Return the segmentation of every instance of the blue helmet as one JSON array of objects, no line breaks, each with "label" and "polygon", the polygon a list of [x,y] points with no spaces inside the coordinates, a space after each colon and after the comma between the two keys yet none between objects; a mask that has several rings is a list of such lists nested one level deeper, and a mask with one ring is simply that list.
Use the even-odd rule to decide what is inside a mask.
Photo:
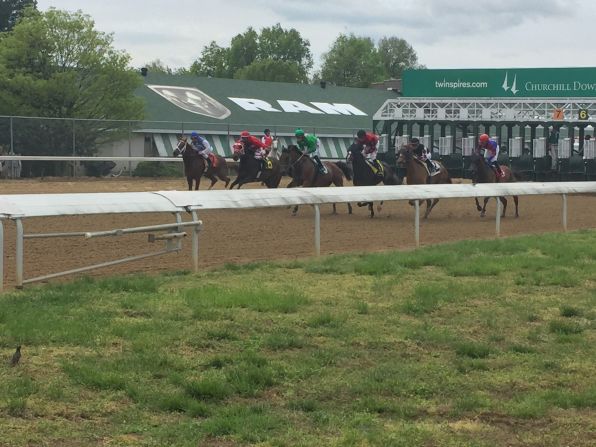
[{"label": "blue helmet", "polygon": [[196,132],[192,132],[191,134],[191,138],[198,138],[199,136],[200,135]]}]

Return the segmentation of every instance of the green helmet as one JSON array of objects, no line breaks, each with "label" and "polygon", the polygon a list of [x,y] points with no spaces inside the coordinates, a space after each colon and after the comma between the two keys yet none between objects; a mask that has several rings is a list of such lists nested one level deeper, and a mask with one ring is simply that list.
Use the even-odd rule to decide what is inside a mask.
[{"label": "green helmet", "polygon": [[306,134],[305,133],[301,128],[297,128],[295,131],[295,136],[298,137],[302,137]]}]

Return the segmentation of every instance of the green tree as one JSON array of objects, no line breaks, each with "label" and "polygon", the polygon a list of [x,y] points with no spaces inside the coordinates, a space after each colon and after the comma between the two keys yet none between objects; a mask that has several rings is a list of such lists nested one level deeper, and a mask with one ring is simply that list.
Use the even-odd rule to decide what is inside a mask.
[{"label": "green tree", "polygon": [[156,59],[143,66],[149,71],[147,72],[152,73],[173,74],[175,71],[159,59]]},{"label": "green tree", "polygon": [[249,65],[235,72],[234,79],[260,80],[264,81],[285,82],[295,83],[296,82],[307,82],[307,76],[302,67],[293,61],[283,61],[270,59],[256,61]]},{"label": "green tree", "polygon": [[250,26],[245,33],[236,35],[231,41],[231,44],[229,50],[229,57],[228,61],[231,72],[233,73],[242,68],[249,65],[257,59],[258,53],[258,33]]},{"label": "green tree", "polygon": [[0,32],[3,32],[12,30],[25,8],[30,7],[37,8],[37,0],[0,0]]},{"label": "green tree", "polygon": [[28,8],[16,26],[0,40],[0,114],[60,118],[84,118],[88,121],[27,120],[15,135],[16,140],[32,155],[51,150],[53,155],[72,154],[74,136],[76,153],[83,155],[95,152],[98,145],[121,138],[129,132],[129,123],[109,122],[102,120],[137,120],[143,117],[144,103],[133,93],[142,83],[140,75],[129,67],[130,57],[125,53],[112,48],[113,36],[94,30],[94,22],[80,11],[73,13],[52,9],[42,13]]},{"label": "green tree", "polygon": [[258,80],[278,80],[288,82],[308,82],[308,73],[313,64],[309,41],[302,38],[296,29],[284,30],[279,23],[271,27],[263,28],[259,34],[252,28],[248,28],[246,32],[236,35],[232,40],[230,46],[226,48],[218,46],[214,40],[209,46],[204,47],[199,59],[192,64],[189,70],[192,73],[203,76]]},{"label": "green tree", "polygon": [[367,37],[357,37],[353,34],[348,35],[340,34],[333,44],[330,50],[323,57],[323,62],[321,70],[321,78],[341,86],[356,87],[367,87],[373,82],[383,80],[385,73],[381,59],[372,39]]},{"label": "green tree", "polygon": [[209,45],[204,47],[199,59],[194,62],[189,69],[190,73],[201,76],[223,78],[230,78],[233,74],[230,69],[229,64],[229,48],[224,48],[217,45],[215,41],[212,41]]},{"label": "green tree", "polygon": [[378,44],[378,51],[385,70],[388,76],[393,79],[400,79],[404,70],[410,68],[419,68],[418,59],[416,52],[410,44],[404,39],[396,37],[383,37]]}]

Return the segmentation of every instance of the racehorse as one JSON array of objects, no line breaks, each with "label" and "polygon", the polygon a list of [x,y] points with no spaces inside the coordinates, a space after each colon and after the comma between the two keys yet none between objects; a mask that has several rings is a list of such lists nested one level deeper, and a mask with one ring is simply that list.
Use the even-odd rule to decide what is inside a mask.
[{"label": "racehorse", "polygon": [[[430,176],[425,163],[417,158],[413,151],[417,145],[411,143],[402,146],[398,153],[399,155],[397,161],[399,165],[405,166],[407,182],[408,185],[429,184],[448,184],[452,183],[448,170],[439,162],[434,162],[440,168],[434,175]],[[426,210],[424,216],[425,220],[438,202],[439,199],[426,199]],[[411,200],[410,205],[415,204]]]},{"label": "racehorse", "polygon": [[[498,178],[495,172],[488,164],[483,156],[476,152],[470,158],[471,166],[475,173],[474,180],[475,183],[505,183],[514,182],[519,178],[518,174],[513,172],[508,166],[500,166],[502,171],[504,172],[504,176]],[[481,212],[480,216],[484,217],[486,213],[486,206],[490,197],[485,197],[483,207],[481,207],[477,198],[475,200],[477,210]],[[505,197],[498,197],[503,205],[502,217],[506,216],[507,200]],[[513,196],[515,207],[515,218],[519,217],[518,208],[518,196]]]},{"label": "racehorse", "polygon": [[[390,166],[386,162],[381,162],[383,169],[382,176],[375,174],[366,160],[362,152],[364,148],[360,143],[353,143],[348,150],[347,158],[348,162],[352,164],[354,176],[353,183],[356,186],[374,186],[382,182],[386,185],[400,185],[402,181]],[[370,217],[374,218],[374,211],[373,202],[360,202],[357,206],[368,206],[370,213]],[[382,201],[376,209],[379,213],[382,209],[383,202]]]},{"label": "racehorse", "polygon": [[211,159],[212,163],[215,159],[215,167],[212,166],[206,171],[207,162],[192,146],[188,141],[186,137],[180,137],[177,146],[173,153],[174,156],[182,155],[184,167],[184,171],[188,184],[188,189],[192,191],[193,179],[195,182],[195,190],[198,190],[201,178],[204,175],[212,181],[209,189],[212,189],[218,178],[225,182],[225,187],[227,187],[230,181],[228,174],[228,167],[224,158],[218,155],[213,154]]},{"label": "racehorse", "polygon": [[[328,187],[332,184],[338,187],[343,186],[344,174],[349,181],[351,178],[351,174],[347,165],[341,162],[336,163],[325,161],[323,163],[327,170],[326,174],[321,173],[313,160],[299,149],[296,145],[290,145],[286,148],[283,148],[280,158],[280,163],[283,168],[283,173],[286,174],[291,171],[293,180],[288,187],[298,186],[309,187]],[[352,207],[350,203],[347,203],[349,214],[352,214]],[[291,214],[296,215],[298,206],[295,206]],[[333,214],[337,214],[336,205],[334,202],[333,207]]]},{"label": "racehorse", "polygon": [[[256,159],[253,155],[245,151],[243,145],[240,144],[234,148],[233,157],[235,161],[239,161],[239,165],[237,177],[230,186],[231,190],[237,185],[239,190],[243,184],[254,182],[263,182],[269,188],[277,188],[280,182],[282,176],[279,161],[275,159],[269,158],[264,162],[270,163],[270,167],[262,170],[261,161]],[[257,174],[262,171],[260,175]]]}]

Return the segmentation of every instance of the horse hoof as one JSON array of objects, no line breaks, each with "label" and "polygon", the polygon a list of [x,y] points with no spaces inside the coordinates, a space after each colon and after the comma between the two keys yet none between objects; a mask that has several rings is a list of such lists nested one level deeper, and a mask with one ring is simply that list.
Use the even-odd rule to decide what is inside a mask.
[{"label": "horse hoof", "polygon": [[481,213],[480,216],[480,217],[484,218],[482,217],[485,217],[485,213]]},{"label": "horse hoof", "polygon": [[377,211],[379,214],[382,210],[382,206],[378,205],[380,206],[377,206]]},{"label": "horse hoof", "polygon": [[480,206],[477,206],[477,211],[480,211],[478,212],[482,211],[482,208]]}]

